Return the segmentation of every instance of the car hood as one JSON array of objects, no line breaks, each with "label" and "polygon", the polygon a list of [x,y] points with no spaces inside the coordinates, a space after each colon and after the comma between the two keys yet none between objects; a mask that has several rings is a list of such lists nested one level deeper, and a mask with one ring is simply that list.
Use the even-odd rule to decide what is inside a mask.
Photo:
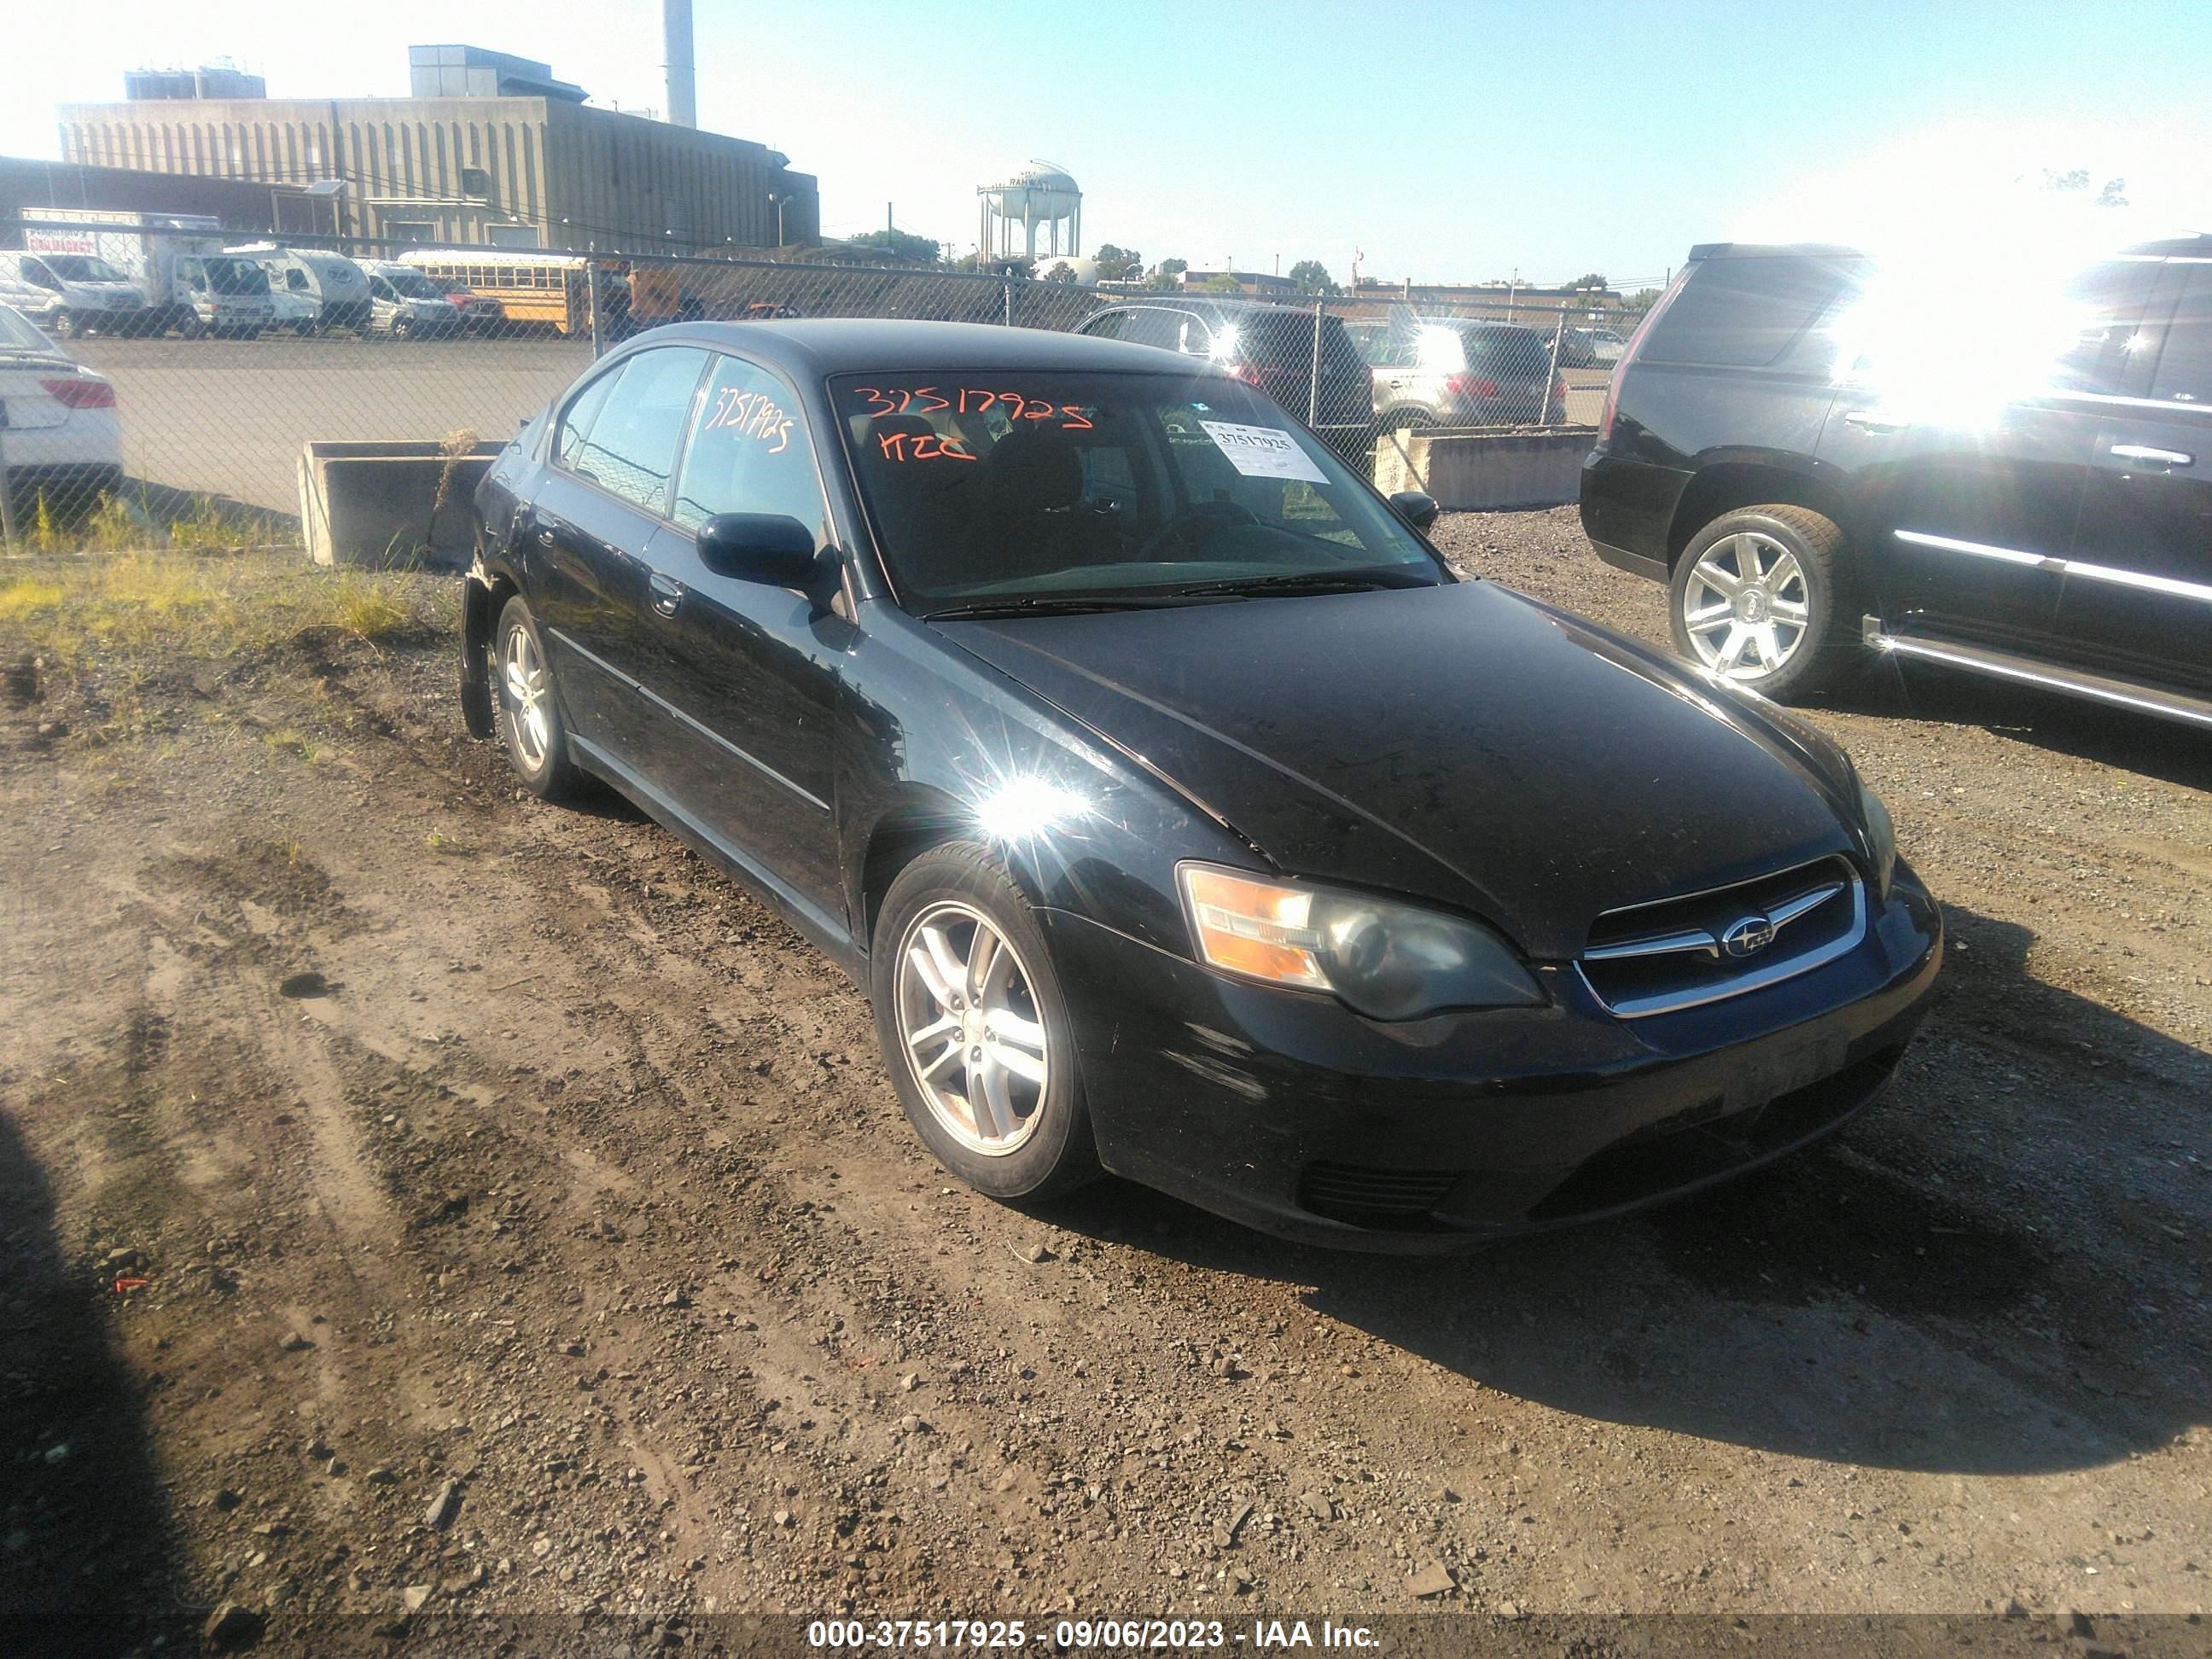
[{"label": "car hood", "polygon": [[1485,916],[1538,958],[1575,956],[1598,912],[1729,883],[1855,846],[1849,763],[1810,731],[1693,678],[1644,647],[1486,582],[1074,616],[933,623],[943,635],[1045,699],[1236,831],[1285,872],[1424,897]]}]

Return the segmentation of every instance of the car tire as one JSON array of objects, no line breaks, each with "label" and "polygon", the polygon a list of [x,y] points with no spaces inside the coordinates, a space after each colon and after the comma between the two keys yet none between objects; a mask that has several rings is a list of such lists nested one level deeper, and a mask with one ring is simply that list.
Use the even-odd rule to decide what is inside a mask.
[{"label": "car tire", "polygon": [[885,894],[874,931],[871,955],[871,988],[883,1059],[909,1121],[940,1164],[968,1185],[1003,1201],[1036,1201],[1073,1190],[1102,1173],[1079,1073],[1066,999],[1031,906],[994,852],[980,843],[957,841],[929,849],[905,867]]},{"label": "car tire", "polygon": [[413,320],[404,316],[394,318],[391,326],[391,332],[395,339],[408,339],[412,337],[416,331]]},{"label": "car tire", "polygon": [[1734,510],[1708,523],[1692,538],[1675,562],[1669,585],[1669,621],[1675,651],[1686,659],[1778,700],[1832,690],[1864,664],[1857,628],[1856,589],[1842,530],[1824,514],[1791,504],[1761,504]]},{"label": "car tire", "polygon": [[1388,410],[1376,422],[1377,432],[1386,435],[1401,429],[1424,431],[1434,429],[1442,424],[1435,414],[1426,408],[1414,406]]},{"label": "car tire", "polygon": [[543,799],[557,800],[573,795],[580,777],[568,753],[565,731],[554,673],[540,633],[526,601],[519,594],[510,597],[501,610],[494,633],[490,668],[496,730],[514,772],[526,788]]},{"label": "car tire", "polygon": [[76,314],[66,309],[57,309],[52,315],[53,330],[58,337],[66,339],[77,338],[84,331],[81,321]]}]

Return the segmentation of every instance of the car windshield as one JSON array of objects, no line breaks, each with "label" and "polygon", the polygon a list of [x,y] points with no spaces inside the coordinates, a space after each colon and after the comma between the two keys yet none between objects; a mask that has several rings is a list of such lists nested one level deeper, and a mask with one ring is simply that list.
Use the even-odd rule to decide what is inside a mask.
[{"label": "car windshield", "polygon": [[102,259],[92,255],[42,255],[52,272],[61,280],[73,282],[119,282],[127,280],[122,273]]},{"label": "car windshield", "polygon": [[58,349],[39,330],[19,313],[9,307],[0,306],[0,353],[13,356],[59,356]]},{"label": "car windshield", "polygon": [[1429,585],[1451,580],[1424,544],[1322,446],[1264,397],[1220,374],[945,372],[922,376],[852,375],[830,382],[878,544],[909,608],[925,614],[1004,604],[1018,610],[1097,602],[1175,602],[1210,592]]},{"label": "car windshield", "polygon": [[437,289],[433,287],[428,278],[411,267],[403,267],[388,270],[385,273],[387,283],[397,294],[405,297],[428,300],[442,300],[446,296]]}]

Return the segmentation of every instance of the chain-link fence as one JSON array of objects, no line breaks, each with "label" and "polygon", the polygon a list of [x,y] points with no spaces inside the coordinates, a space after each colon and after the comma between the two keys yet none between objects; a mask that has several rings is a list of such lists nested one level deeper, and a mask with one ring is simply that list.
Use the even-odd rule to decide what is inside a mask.
[{"label": "chain-link fence", "polygon": [[46,211],[13,228],[1,260],[0,360],[0,533],[13,551],[108,545],[286,543],[300,539],[302,445],[408,441],[454,455],[504,438],[603,351],[643,330],[680,320],[847,317],[943,320],[1084,332],[1149,343],[1218,362],[1271,396],[1346,458],[1360,462],[1382,431],[1516,423],[1589,423],[1632,318],[1595,308],[1534,314],[1529,307],[1427,307],[1392,296],[1267,300],[1218,292],[1111,291],[1008,275],[726,258],[579,255],[483,246],[442,249],[359,240],[250,242],[210,230],[147,228],[130,215]]}]

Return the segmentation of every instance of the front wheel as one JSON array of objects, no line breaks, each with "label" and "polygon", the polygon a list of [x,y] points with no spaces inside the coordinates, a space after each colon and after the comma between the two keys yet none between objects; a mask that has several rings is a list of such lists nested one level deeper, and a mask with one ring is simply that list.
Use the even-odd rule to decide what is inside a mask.
[{"label": "front wheel", "polygon": [[57,309],[52,317],[54,331],[58,337],[64,338],[76,338],[84,331],[82,321],[75,313],[66,309]]},{"label": "front wheel", "polygon": [[991,849],[975,842],[952,842],[926,852],[902,872],[884,897],[871,947],[872,994],[883,1056],[909,1121],[942,1165],[972,1187],[1000,1200],[1038,1200],[1079,1187],[1099,1173],[1065,995],[1030,903]]},{"label": "front wheel", "polygon": [[495,724],[514,770],[526,787],[544,799],[557,799],[573,792],[578,775],[568,756],[552,668],[527,603],[518,594],[508,599],[501,612],[495,637]]},{"label": "front wheel", "polygon": [[1855,626],[1855,589],[1841,529],[1819,513],[1792,505],[1765,503],[1726,514],[1699,530],[1676,562],[1669,587],[1671,630],[1677,653],[1719,676],[1781,700],[1832,687],[1861,663],[1863,651]]}]

